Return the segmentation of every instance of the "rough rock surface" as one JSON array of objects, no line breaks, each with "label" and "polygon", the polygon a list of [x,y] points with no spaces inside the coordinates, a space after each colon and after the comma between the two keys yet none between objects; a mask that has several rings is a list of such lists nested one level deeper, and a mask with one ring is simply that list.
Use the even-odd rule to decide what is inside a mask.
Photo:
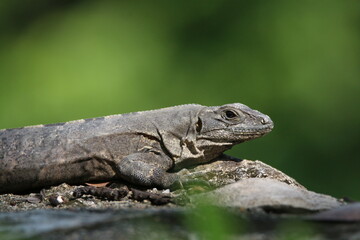
[{"label": "rough rock surface", "polygon": [[309,211],[319,211],[333,208],[341,206],[343,204],[336,199],[330,196],[313,192],[296,186],[292,186],[276,180],[268,178],[251,178],[247,179],[244,179],[232,184],[230,184],[210,192],[196,195],[192,197],[193,202],[205,200],[207,203],[219,206],[234,207],[248,209],[261,207],[269,211],[273,211],[285,213],[299,213]]},{"label": "rough rock surface", "polygon": [[360,202],[354,202],[337,208],[317,213],[317,214],[313,215],[308,218],[309,220],[313,220],[327,222],[360,222]]},{"label": "rough rock surface", "polygon": [[[72,195],[74,191],[78,186],[72,186],[65,184],[52,187],[48,189],[44,189],[39,193],[32,193],[23,195],[7,194],[0,195],[0,211],[17,211],[44,208],[48,209],[52,208],[65,209],[78,208],[97,209],[112,208],[116,209],[137,208],[144,208],[151,207],[150,202],[146,201],[141,202],[132,200],[128,197],[115,201],[102,200],[92,196],[85,196],[75,199]],[[222,186],[234,183],[240,180],[252,178],[266,178],[278,180],[292,186],[296,186],[302,189],[306,189],[290,177],[278,170],[260,161],[242,160],[223,155],[217,161],[199,166],[183,171],[187,178],[195,180],[202,180],[208,183],[214,188],[218,188]],[[183,195],[185,193],[202,192],[209,189],[195,185],[186,191],[182,189],[172,193],[172,197]],[[110,185],[115,188],[124,186],[120,182]],[[153,188],[150,192],[159,193],[163,192]],[[59,196],[61,203],[55,204]],[[174,203],[169,206],[175,207]]]},{"label": "rough rock surface", "polygon": [[[38,209],[126,209],[130,208],[141,209],[155,207],[148,201],[137,201],[132,199],[128,196],[116,201],[105,200],[94,196],[86,195],[76,199],[73,195],[73,192],[81,186],[71,186],[67,184],[61,184],[61,185],[52,187],[48,189],[44,189],[39,193],[32,193],[23,195],[7,194],[0,195],[0,212],[7,212],[27,210]],[[162,194],[164,192],[156,189],[152,189],[147,192]],[[169,204],[160,207],[164,208],[175,207],[175,204]],[[58,201],[60,196],[60,201],[57,205],[52,201]],[[166,190],[164,194],[168,195],[169,194]],[[115,185],[119,187],[119,184]]]},{"label": "rough rock surface", "polygon": [[200,165],[194,168],[189,170],[189,177],[192,177],[202,179],[208,182],[213,186],[217,188],[226,185],[230,184],[243,179],[254,178],[267,178],[274,179],[287,184],[305,189],[305,187],[300,184],[295,180],[282,172],[260,161],[256,160],[243,160],[232,157],[231,156],[223,155],[213,162],[208,164]]},{"label": "rough rock surface", "polygon": [[[174,192],[164,191],[155,189],[147,190],[149,193],[171,195],[175,200],[184,195],[186,201],[188,193],[201,192],[194,195],[190,199],[202,199],[206,197],[216,204],[224,208],[219,208],[221,214],[217,216],[209,210],[209,206],[194,208],[180,207],[173,203],[154,207],[149,201],[137,201],[129,195],[112,201],[89,194],[85,191],[80,191],[79,197],[74,197],[74,191],[82,186],[72,186],[65,184],[44,189],[40,192],[21,195],[7,194],[0,195],[0,239],[51,239],[55,240],[66,239],[94,239],[104,238],[113,240],[126,239],[207,239],[218,235],[218,239],[266,240],[283,239],[338,240],[360,239],[359,207],[357,203],[349,208],[333,208],[343,204],[332,197],[308,191],[293,179],[281,172],[259,161],[241,160],[223,156],[217,161],[182,171],[191,180],[199,180],[208,182],[215,190],[203,193],[210,189],[208,185],[193,186],[188,189],[181,189]],[[124,183],[108,183],[107,188],[118,190],[124,187]],[[334,209],[318,214],[306,214],[305,223],[303,214],[324,209]],[[352,224],[334,223],[331,226],[321,221],[340,221]],[[230,232],[225,231],[231,224],[236,231]],[[307,224],[314,224],[314,228]],[[301,235],[295,235],[300,231]]]}]

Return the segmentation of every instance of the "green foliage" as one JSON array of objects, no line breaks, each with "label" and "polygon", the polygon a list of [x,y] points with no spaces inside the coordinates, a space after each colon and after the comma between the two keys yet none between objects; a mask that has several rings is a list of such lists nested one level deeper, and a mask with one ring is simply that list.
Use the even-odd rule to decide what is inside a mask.
[{"label": "green foliage", "polygon": [[317,231],[314,225],[304,221],[296,220],[289,218],[287,219],[275,218],[270,215],[259,215],[257,218],[253,212],[252,217],[246,217],[246,215],[241,215],[241,209],[227,209],[215,207],[208,204],[200,204],[193,209],[191,213],[187,214],[185,223],[187,224],[189,232],[195,234],[199,239],[214,240],[230,239],[242,237],[245,239],[250,239],[262,236],[266,236],[270,239],[289,240],[301,240],[310,239],[315,236],[321,234],[319,231]]},{"label": "green foliage", "polygon": [[314,228],[314,225],[309,225],[311,224],[301,221],[283,221],[277,226],[276,235],[278,236],[277,239],[282,240],[307,240],[312,238],[317,235],[317,233]]},{"label": "green foliage", "polygon": [[359,26],[360,2],[349,0],[309,1],[206,1],[159,1],[155,4],[148,1],[54,1],[44,0],[26,1],[15,0],[0,2],[0,128],[8,128],[34,124],[57,122],[148,109],[193,102],[208,105],[217,105],[232,102],[241,102],[269,114],[275,122],[275,130],[267,137],[235,147],[230,153],[238,157],[261,160],[284,171],[312,190],[331,194],[338,197],[347,196],[360,200],[360,191],[352,184],[359,181],[360,157],[359,141],[360,137],[360,111],[358,105],[360,98],[360,52]]},{"label": "green foliage", "polygon": [[[229,235],[237,233],[244,229],[244,226],[240,224],[234,224],[239,222],[239,219],[236,219],[234,215],[229,214],[228,212],[223,209],[219,208],[206,204],[202,204],[194,208],[192,213],[186,215],[186,223],[188,227],[189,232],[193,232],[201,238],[199,239],[215,240],[228,239]],[[245,222],[241,223],[245,225]]]}]

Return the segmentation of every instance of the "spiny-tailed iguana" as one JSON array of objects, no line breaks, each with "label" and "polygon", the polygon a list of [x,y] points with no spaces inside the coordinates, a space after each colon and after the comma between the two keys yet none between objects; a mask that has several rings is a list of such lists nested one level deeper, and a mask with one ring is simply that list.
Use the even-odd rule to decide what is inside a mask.
[{"label": "spiny-tailed iguana", "polygon": [[76,184],[92,181],[122,179],[134,184],[149,187],[155,187],[168,188],[182,177],[177,171],[189,165],[194,165],[211,161],[236,144],[262,136],[272,130],[274,124],[269,117],[240,103],[234,103],[221,106],[211,107],[193,104],[165,108],[157,110],[146,111],[73,121],[62,123],[0,130],[0,193],[24,191],[63,183]]}]

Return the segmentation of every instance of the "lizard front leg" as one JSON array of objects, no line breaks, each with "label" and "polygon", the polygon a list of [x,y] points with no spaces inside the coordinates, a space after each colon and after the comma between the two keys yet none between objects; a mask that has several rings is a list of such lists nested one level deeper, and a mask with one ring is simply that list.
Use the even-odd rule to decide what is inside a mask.
[{"label": "lizard front leg", "polygon": [[173,164],[173,160],[164,154],[160,152],[151,150],[146,150],[148,151],[134,153],[127,156],[117,162],[116,170],[119,177],[131,183],[147,187],[155,187],[168,188],[176,182],[179,178],[176,173],[168,173],[167,170],[171,168]]}]

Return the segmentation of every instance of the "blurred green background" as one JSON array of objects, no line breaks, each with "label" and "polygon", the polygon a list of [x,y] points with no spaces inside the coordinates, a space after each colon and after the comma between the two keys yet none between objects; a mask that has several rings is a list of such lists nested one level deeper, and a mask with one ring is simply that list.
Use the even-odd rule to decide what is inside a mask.
[{"label": "blurred green background", "polygon": [[0,128],[10,128],[43,123],[51,123],[191,103],[214,105],[236,102],[244,103],[271,116],[275,123],[275,130],[266,137],[237,146],[229,152],[234,156],[250,159],[259,159],[285,172],[312,190],[340,197],[346,196],[360,200],[360,107],[360,1],[347,0],[309,1],[239,1],[164,1],[18,0],[1,0],[0,5]]}]

